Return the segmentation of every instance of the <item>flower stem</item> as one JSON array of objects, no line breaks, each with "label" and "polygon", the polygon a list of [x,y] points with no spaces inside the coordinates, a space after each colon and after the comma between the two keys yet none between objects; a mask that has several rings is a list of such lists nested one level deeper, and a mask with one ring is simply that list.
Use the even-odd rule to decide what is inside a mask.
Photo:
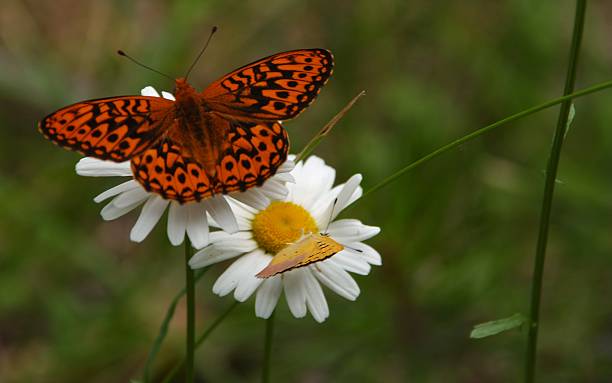
[{"label": "flower stem", "polygon": [[[541,209],[539,231],[534,262],[534,269],[532,278],[531,299],[529,322],[529,328],[526,357],[525,372],[525,383],[534,383],[535,375],[536,354],[539,325],[539,315],[544,267],[550,220],[552,202],[559,160],[571,105],[571,98],[562,102],[547,166],[543,198]],[[574,87],[579,50],[582,38],[586,6],[586,0],[577,0],[572,41],[564,91],[564,95],[572,94]]]},{"label": "flower stem", "polygon": [[364,193],[362,198],[380,189],[396,180],[410,170],[464,143],[480,136],[494,129],[511,122],[564,102],[570,102],[572,99],[584,96],[588,94],[593,93],[612,87],[612,81],[606,81],[564,96],[546,102],[535,106],[512,115],[473,132],[453,141],[422,157],[389,176],[379,183],[369,189]]},{"label": "flower stem", "polygon": [[186,238],[185,243],[185,262],[186,284],[187,321],[186,338],[186,362],[185,379],[186,383],[193,383],[194,379],[194,361],[195,339],[195,283],[194,272],[189,265],[189,261],[192,255],[192,250],[191,241]]},{"label": "flower stem", "polygon": [[[186,288],[182,288],[180,292],[176,294],[168,308],[165,316],[157,336],[152,346],[147,359],[145,363],[143,375],[143,383],[150,383],[151,370],[156,357],[167,334],[170,322],[174,315],[178,303],[186,293]],[[210,266],[198,271],[195,275],[195,281],[197,284],[198,281],[210,267]]]},{"label": "flower stem", "polygon": [[[215,320],[204,332],[197,340],[195,346],[196,349],[201,345],[216,328],[219,324],[220,325],[223,321],[239,303],[237,300],[232,305]],[[174,377],[184,366],[187,360],[184,357],[180,362],[175,365],[167,374],[162,381],[162,383],[170,383]]]},{"label": "flower stem", "polygon": [[273,312],[270,317],[266,321],[265,341],[264,350],[264,355],[262,371],[262,383],[268,383],[269,381],[270,370],[271,352],[272,341],[274,328],[274,320],[275,312]]}]

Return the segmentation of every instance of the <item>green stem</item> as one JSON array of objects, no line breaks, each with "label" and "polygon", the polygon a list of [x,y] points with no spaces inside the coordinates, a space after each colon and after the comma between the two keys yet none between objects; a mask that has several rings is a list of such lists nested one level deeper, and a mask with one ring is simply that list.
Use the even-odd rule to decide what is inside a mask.
[{"label": "green stem", "polygon": [[388,177],[365,192],[363,197],[376,191],[396,180],[410,170],[425,162],[446,152],[464,143],[480,136],[494,129],[511,122],[564,102],[568,102],[573,99],[577,98],[612,87],[612,81],[606,81],[553,100],[540,104],[510,116],[496,122],[473,132],[437,149],[429,154],[411,163]]},{"label": "green stem", "polygon": [[264,355],[262,371],[262,383],[269,383],[270,370],[271,352],[272,342],[274,327],[274,318],[275,314],[274,311],[266,321],[265,343],[264,348]]},{"label": "green stem", "polygon": [[[145,383],[149,383],[150,381],[151,370],[156,357],[167,334],[170,322],[174,315],[178,303],[186,293],[186,288],[183,288],[179,293],[178,292],[171,302],[167,310],[159,331],[150,351],[144,367],[143,380]],[[197,272],[195,276],[195,282],[199,281],[204,274],[209,268],[208,267]]]},{"label": "green stem", "polygon": [[[238,306],[239,302],[237,300],[211,324],[197,340],[195,344],[196,350],[208,337],[216,328],[217,326],[221,324],[226,317]],[[170,383],[177,373],[185,366],[186,358],[184,357],[181,361],[174,366],[166,375],[162,381],[162,383]]]},{"label": "green stem", "polygon": [[185,262],[186,284],[187,322],[186,337],[186,383],[193,383],[194,379],[194,361],[195,339],[195,283],[194,272],[189,265],[189,261],[192,255],[192,248],[190,239],[185,239]]},{"label": "green stem", "polygon": [[[563,101],[560,110],[546,171],[543,199],[541,209],[539,231],[536,250],[532,280],[531,299],[529,322],[529,328],[526,357],[525,374],[525,383],[534,383],[539,321],[539,315],[544,267],[548,236],[552,202],[561,150],[571,105],[571,98]],[[577,0],[572,41],[564,91],[565,95],[573,93],[579,52],[582,38],[586,6],[586,0]]]}]

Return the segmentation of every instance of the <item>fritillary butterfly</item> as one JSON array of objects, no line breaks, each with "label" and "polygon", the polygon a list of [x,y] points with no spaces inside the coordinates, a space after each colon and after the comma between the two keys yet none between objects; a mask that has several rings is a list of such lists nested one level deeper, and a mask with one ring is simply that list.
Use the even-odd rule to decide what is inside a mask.
[{"label": "fritillary butterfly", "polygon": [[62,147],[104,160],[119,162],[130,160],[134,177],[146,190],[179,202],[199,201],[215,194],[242,191],[261,184],[274,174],[287,157],[289,146],[287,133],[280,122],[295,117],[312,103],[332,73],[333,57],[330,51],[323,49],[302,49],[275,54],[242,67],[224,76],[199,93],[183,77],[175,81],[175,101],[157,97],[137,96],[123,96],[84,101],[62,108],[44,118],[38,125],[40,131],[47,138]]},{"label": "fritillary butterfly", "polygon": [[268,278],[280,273],[296,268],[301,267],[324,260],[336,254],[344,249],[344,247],[326,234],[320,234],[314,233],[306,236],[297,242],[290,245],[281,250],[273,257],[268,266],[255,275],[260,278]]}]

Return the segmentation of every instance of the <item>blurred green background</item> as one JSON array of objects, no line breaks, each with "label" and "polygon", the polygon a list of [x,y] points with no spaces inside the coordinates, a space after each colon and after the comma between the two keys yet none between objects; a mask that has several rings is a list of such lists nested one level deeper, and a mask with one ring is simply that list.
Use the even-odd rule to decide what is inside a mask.
[{"label": "blurred green background", "polygon": [[[312,108],[287,125],[295,152],[362,88],[368,91],[315,152],[337,169],[339,182],[360,171],[366,189],[404,165],[454,139],[508,115],[562,93],[574,11],[574,1],[429,1],[425,0],[335,1],[74,1],[1,0],[0,9],[0,382],[126,382],[138,376],[169,301],[183,285],[183,249],[170,246],[161,223],[142,245],[128,240],[136,214],[104,223],[92,198],[118,180],[78,177],[73,170],[79,155],[58,149],[36,132],[36,121],[57,108],[79,100],[137,92],[147,84],[171,91],[174,84],[115,55],[119,47],[151,66],[175,76],[182,75],[215,24],[221,28],[190,78],[198,90],[231,69],[278,51],[308,47],[325,47],[335,52],[336,71]],[[283,300],[277,314],[272,376],[274,382],[515,382],[521,379],[526,333],[517,330],[478,341],[468,339],[472,325],[520,312],[527,314],[531,272],[547,156],[558,111],[553,108],[514,123],[416,168],[397,182],[359,202],[347,215],[381,227],[382,233],[369,242],[381,252],[384,264],[366,277],[356,276],[363,292],[356,302],[348,302],[327,291],[332,316],[323,324],[291,317]],[[538,366],[540,382],[609,382],[612,376],[612,198],[612,92],[607,91],[576,100],[576,116],[562,155],[545,276]],[[260,373],[265,321],[255,318],[253,299],[239,306],[196,354],[198,382],[256,382]],[[589,5],[577,80],[577,88],[612,78],[612,2],[592,1]],[[232,303],[233,298],[212,296],[211,285],[226,265],[218,265],[198,285],[198,326],[199,332]],[[183,355],[184,307],[180,305],[154,371],[157,380]]]}]

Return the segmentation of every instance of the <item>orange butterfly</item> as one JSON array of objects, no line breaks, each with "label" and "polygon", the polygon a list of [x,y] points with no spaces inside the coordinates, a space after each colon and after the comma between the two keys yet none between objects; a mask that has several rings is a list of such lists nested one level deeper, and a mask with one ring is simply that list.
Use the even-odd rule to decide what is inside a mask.
[{"label": "orange butterfly", "polygon": [[255,275],[259,278],[268,278],[280,273],[321,261],[331,257],[344,249],[344,246],[334,240],[327,234],[312,233],[304,237],[297,242],[289,245],[277,253],[271,260],[267,267]]},{"label": "orange butterfly", "polygon": [[241,191],[260,185],[275,173],[279,166],[286,160],[289,147],[287,133],[279,122],[296,116],[311,104],[332,73],[333,57],[330,51],[323,49],[302,49],[272,55],[242,67],[224,76],[199,93],[182,78],[175,81],[175,101],[157,97],[137,96],[123,96],[84,101],[63,108],[47,116],[37,126],[45,137],[62,147],[104,160],[119,162],[130,160],[134,177],[146,190],[180,202],[199,201],[214,194]]}]

